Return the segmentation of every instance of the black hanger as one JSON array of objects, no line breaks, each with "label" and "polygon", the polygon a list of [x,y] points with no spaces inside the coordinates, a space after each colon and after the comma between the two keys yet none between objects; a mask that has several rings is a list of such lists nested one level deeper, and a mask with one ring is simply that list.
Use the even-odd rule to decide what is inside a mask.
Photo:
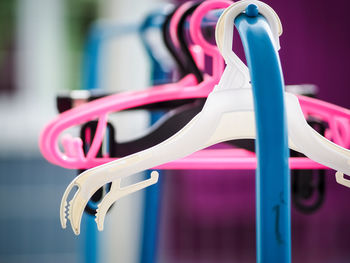
[{"label": "black hanger", "polygon": [[162,26],[162,38],[165,45],[168,51],[174,60],[176,62],[180,77],[183,77],[189,73],[190,73],[186,67],[182,57],[181,56],[171,40],[170,33],[170,23],[176,11],[178,6],[174,8],[172,12],[167,15]]},{"label": "black hanger", "polygon": [[186,39],[186,21],[187,19],[201,3],[202,2],[197,2],[187,9],[181,17],[178,24],[177,29],[177,34],[180,45],[181,50],[183,57],[185,57],[187,61],[186,65],[186,69],[193,74],[194,74],[198,82],[199,83],[203,81],[203,74],[199,68],[198,67],[193,58],[189,49],[189,44],[187,40]]},{"label": "black hanger", "polygon": [[[107,148],[110,149],[109,153],[111,157],[123,157],[146,149],[156,145],[172,136],[188,123],[201,110],[203,106],[200,101],[195,101],[190,103],[169,111],[157,122],[149,128],[143,136],[126,142],[119,142],[115,140],[117,131],[110,122],[107,125],[108,135]],[[95,134],[98,121],[91,121],[84,124],[81,129],[81,137],[84,142],[86,142],[86,129],[90,130],[91,138]],[[102,147],[100,147],[99,152],[100,156],[102,156]]]}]

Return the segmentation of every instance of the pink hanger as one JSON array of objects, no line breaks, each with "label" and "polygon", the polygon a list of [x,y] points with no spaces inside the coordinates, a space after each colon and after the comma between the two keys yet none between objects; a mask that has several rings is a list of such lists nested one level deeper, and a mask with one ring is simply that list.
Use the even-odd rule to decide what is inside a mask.
[{"label": "pink hanger", "polygon": [[[97,158],[96,155],[101,145],[106,126],[108,113],[127,109],[157,102],[178,99],[205,98],[218,81],[223,71],[224,63],[217,48],[205,41],[200,29],[201,22],[205,14],[212,9],[227,8],[232,2],[224,0],[205,1],[193,13],[190,23],[190,34],[194,43],[202,47],[204,52],[213,57],[213,76],[206,75],[203,82],[196,85],[195,77],[191,74],[185,77],[177,83],[157,86],[143,91],[120,93],[93,101],[64,112],[57,117],[46,126],[41,134],[39,143],[40,149],[45,158],[51,162],[66,168],[77,169],[85,169],[94,167],[116,159],[107,157]],[[159,166],[158,169],[256,169],[256,164],[255,154],[241,149],[231,149],[219,150],[203,150],[185,158]],[[327,138],[344,147],[349,147],[350,114],[349,110],[319,100],[306,97],[298,96],[302,108],[306,117],[313,115],[330,124],[326,134]],[[68,135],[62,137],[62,146],[66,152],[62,152],[59,148],[59,135],[67,128],[87,122],[98,117],[98,126],[89,152],[85,155],[82,148],[82,142],[80,138],[74,138]],[[292,157],[289,166],[293,169],[319,169],[325,167],[305,157]]]},{"label": "pink hanger", "polygon": [[330,140],[339,145],[345,148],[349,148],[350,144],[350,110],[344,108],[330,103],[313,98],[302,96],[298,96],[298,98],[305,116],[313,116],[318,118],[327,123],[328,123],[329,127],[326,131],[325,137]]},{"label": "pink hanger", "polygon": [[[157,86],[143,91],[131,92],[127,92],[113,95],[76,107],[61,114],[52,121],[45,127],[40,136],[39,143],[40,150],[46,159],[53,163],[63,167],[75,169],[80,168],[90,168],[101,164],[111,160],[110,158],[94,158],[101,144],[106,126],[108,113],[132,108],[162,101],[195,98],[205,98],[213,88],[220,78],[224,68],[223,60],[215,45],[216,52],[206,52],[208,55],[212,55],[213,68],[217,68],[216,75],[205,75],[203,82],[197,84],[194,75],[191,74],[185,77],[177,83]],[[58,140],[61,133],[66,129],[73,126],[78,125],[97,118],[99,119],[96,133],[89,151],[85,157],[82,147],[82,142],[80,138],[73,138],[69,135],[62,138],[62,145],[65,151],[64,153],[60,150]],[[198,26],[191,32],[200,31],[200,21],[196,24],[190,22],[190,27]],[[222,9],[230,5],[230,1],[219,0]],[[197,44],[202,45],[196,42],[196,35],[193,40]],[[171,28],[171,32],[177,29]],[[172,27],[176,26],[173,22]]]}]

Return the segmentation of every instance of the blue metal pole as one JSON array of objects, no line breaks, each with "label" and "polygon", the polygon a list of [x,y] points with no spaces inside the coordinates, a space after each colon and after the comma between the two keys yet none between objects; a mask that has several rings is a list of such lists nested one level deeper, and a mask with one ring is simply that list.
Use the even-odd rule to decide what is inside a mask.
[{"label": "blue metal pole", "polygon": [[288,163],[289,152],[288,147],[286,119],[284,104],[284,82],[278,53],[274,45],[270,28],[264,17],[258,14],[256,5],[251,5],[246,9],[246,14],[242,14],[236,18],[235,23],[238,29],[244,48],[251,77],[254,101],[254,108],[256,119],[257,138],[256,143],[256,150],[258,161],[256,176],[256,210],[257,244],[257,263],[291,263],[291,231],[290,208],[290,173]]},{"label": "blue metal pole", "polygon": [[[137,32],[137,27],[134,25],[118,25],[108,26],[94,25],[91,29],[86,42],[84,49],[82,81],[83,85],[83,89],[90,90],[99,89],[99,60],[101,53],[101,45],[109,38],[129,34],[133,32]],[[82,234],[80,237],[80,247],[82,251],[80,261],[83,263],[97,263],[99,258],[99,237],[95,221],[95,216],[85,213],[82,220]],[[97,209],[97,204],[91,201],[87,204],[93,209]]]},{"label": "blue metal pole", "polygon": [[[141,242],[140,261],[142,263],[155,263],[157,260],[158,234],[159,219],[160,215],[161,194],[164,172],[158,170],[159,174],[158,183],[145,189],[142,232]],[[172,71],[163,67],[161,61],[153,53],[152,45],[150,44],[146,35],[147,31],[151,28],[160,28],[163,23],[165,16],[164,10],[157,10],[146,17],[143,24],[141,25],[139,34],[150,61],[151,66],[151,76],[150,76],[152,85],[157,85],[166,83],[171,81]],[[163,115],[163,111],[151,113],[151,120],[150,124],[154,124]],[[147,171],[146,174],[148,178],[151,171]]]},{"label": "blue metal pole", "polygon": [[[161,199],[162,191],[163,177],[165,173],[163,171],[159,171],[159,176],[158,183],[145,189],[143,219],[142,231],[141,246],[140,263],[153,263],[157,262],[157,251],[159,234],[158,227],[159,227]],[[161,27],[157,18],[162,17],[161,22],[164,20],[164,12],[159,11],[150,14],[146,19],[140,29],[140,36],[145,48],[151,63],[151,81],[152,85],[162,84],[170,81],[171,79],[172,72],[164,69],[161,64],[153,54],[150,44],[147,40],[146,34],[145,34],[148,29],[155,26],[153,21],[158,21],[157,26]],[[151,113],[151,124],[154,124],[164,113],[161,111]],[[151,171],[147,171],[147,176],[149,177]]]},{"label": "blue metal pole", "polygon": [[83,53],[83,60],[82,85],[83,89],[92,90],[99,89],[100,74],[99,73],[101,52],[102,46],[106,41],[113,38],[114,39],[134,33],[138,32],[139,26],[137,23],[131,24],[107,24],[95,23],[91,28],[88,35],[85,45]]},{"label": "blue metal pole", "polygon": [[[83,89],[90,90],[95,89],[98,84],[98,55],[101,41],[100,40],[97,28],[93,27],[91,30],[84,48],[83,60],[82,85]],[[99,252],[98,243],[99,245],[98,237],[98,233],[94,219],[94,216],[84,213],[81,225],[82,229],[80,238],[80,247],[81,251],[80,256],[80,262],[85,263],[97,263],[99,255],[98,250]],[[93,206],[92,202],[89,201],[89,205]]]},{"label": "blue metal pole", "polygon": [[[143,224],[142,228],[141,249],[140,263],[153,263],[157,262],[157,258],[158,236],[159,231],[158,230],[160,218],[160,210],[163,180],[164,172],[158,170],[159,176],[158,183],[146,188],[144,198]],[[152,124],[160,118],[163,114],[162,112],[160,113],[151,113],[151,122]],[[149,177],[151,172],[152,171],[148,170],[146,175]]]},{"label": "blue metal pole", "polygon": [[[88,38],[84,48],[83,61],[82,84],[83,89],[90,90],[96,88],[98,80],[98,65],[97,65],[100,42],[99,38],[97,37],[95,28],[90,34]],[[85,263],[97,263],[99,255],[98,250],[99,250],[98,245],[98,233],[94,219],[94,216],[84,213],[81,225],[82,229],[80,238],[80,247],[81,251],[80,256],[80,262]],[[89,206],[91,203],[89,200]]]},{"label": "blue metal pole", "polygon": [[79,236],[80,242],[80,248],[82,252],[80,255],[80,262],[85,263],[97,263],[98,261],[99,255],[98,250],[99,252],[98,245],[98,232],[96,226],[95,220],[94,219],[95,217],[91,215],[84,213],[81,224],[82,228],[81,235]]}]

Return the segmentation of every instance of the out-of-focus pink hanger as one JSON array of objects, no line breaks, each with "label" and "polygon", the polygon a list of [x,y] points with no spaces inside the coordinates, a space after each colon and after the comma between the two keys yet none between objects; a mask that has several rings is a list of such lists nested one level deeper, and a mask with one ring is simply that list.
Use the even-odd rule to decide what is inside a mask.
[{"label": "out-of-focus pink hanger", "polygon": [[[213,74],[204,76],[204,81],[197,85],[195,77],[191,74],[185,77],[177,83],[158,86],[142,91],[121,93],[109,96],[80,106],[65,112],[58,116],[45,127],[40,137],[40,148],[44,156],[51,162],[66,168],[77,169],[91,168],[116,159],[107,157],[95,157],[101,145],[106,127],[107,119],[109,113],[163,101],[193,98],[205,98],[218,81],[223,71],[224,63],[216,46],[212,45],[205,41],[200,29],[201,21],[208,10],[204,12],[197,12],[192,16],[190,26],[190,32],[193,42],[201,47],[206,54],[212,57]],[[165,164],[157,168],[165,169],[254,169],[256,164],[254,154],[244,150],[231,149],[227,150],[204,150],[183,159]],[[349,146],[349,123],[350,114],[344,109],[321,101],[300,96],[299,101],[306,116],[314,115],[329,123],[330,129],[327,130],[326,137],[333,139],[336,143],[345,147]],[[66,129],[98,118],[98,125],[89,152],[85,155],[82,148],[82,142],[80,138],[74,138],[68,135],[62,138],[63,153],[59,148],[59,136]],[[323,167],[307,158],[291,158],[291,168],[304,169],[315,169]],[[221,0],[219,1],[205,1],[212,4],[211,9],[227,7],[232,2]]]},{"label": "out-of-focus pink hanger", "polygon": [[[77,169],[84,169],[93,167],[112,160],[109,158],[97,158],[95,157],[101,144],[105,130],[107,121],[107,116],[109,113],[128,109],[148,104],[164,101],[198,98],[205,98],[209,93],[218,81],[224,68],[224,63],[220,54],[215,46],[209,45],[209,49],[204,50],[206,54],[212,57],[212,66],[215,70],[212,75],[205,74],[203,82],[197,84],[195,76],[191,74],[182,78],[179,82],[152,87],[144,91],[128,92],[113,95],[93,101],[62,113],[58,116],[45,127],[40,136],[39,145],[41,151],[45,158],[51,162],[66,168]],[[98,119],[98,123],[95,136],[89,150],[85,157],[82,147],[82,142],[80,138],[73,138],[70,136],[65,136],[61,139],[64,152],[61,151],[59,145],[59,137],[62,132],[70,127],[78,125],[94,119]],[[203,36],[198,42],[198,37],[200,30],[200,21],[196,24],[190,22],[190,30],[192,39],[194,43],[200,46],[205,42]],[[232,2],[221,0],[222,8],[227,6]],[[170,28],[170,32],[176,30],[176,28]],[[172,27],[176,26],[173,22]]]}]

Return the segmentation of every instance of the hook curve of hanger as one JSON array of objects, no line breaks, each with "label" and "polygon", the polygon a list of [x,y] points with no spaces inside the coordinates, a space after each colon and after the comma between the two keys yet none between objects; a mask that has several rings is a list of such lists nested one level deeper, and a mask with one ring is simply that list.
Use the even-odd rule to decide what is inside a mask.
[{"label": "hook curve of hanger", "polygon": [[[229,67],[230,71],[234,70],[237,74],[236,78],[239,78],[241,83],[249,83],[250,77],[248,69],[245,65],[239,58],[232,50],[233,39],[234,25],[234,20],[240,13],[245,12],[246,6],[247,8],[247,3],[256,5],[259,9],[259,13],[263,13],[271,29],[276,48],[279,49],[280,47],[279,41],[279,37],[282,33],[282,26],[279,18],[275,11],[271,7],[264,3],[260,1],[254,0],[244,0],[237,2],[233,3],[230,7],[226,8],[220,17],[217,23],[217,29],[215,33],[216,43],[221,53],[224,58],[226,63],[234,67]],[[227,69],[228,74],[236,74],[232,72],[229,73]]]},{"label": "hook curve of hanger", "polygon": [[205,49],[207,54],[211,55],[213,60],[213,65],[215,65],[212,70],[214,70],[212,74],[214,77],[222,74],[225,64],[217,46],[212,44],[205,40],[201,30],[201,23],[205,15],[211,10],[218,9],[222,9],[226,8],[232,4],[232,1],[226,0],[219,0],[217,1],[206,1],[201,4],[199,9],[198,7],[193,13],[191,20],[193,25],[190,29],[190,34],[193,41],[197,43]]}]

